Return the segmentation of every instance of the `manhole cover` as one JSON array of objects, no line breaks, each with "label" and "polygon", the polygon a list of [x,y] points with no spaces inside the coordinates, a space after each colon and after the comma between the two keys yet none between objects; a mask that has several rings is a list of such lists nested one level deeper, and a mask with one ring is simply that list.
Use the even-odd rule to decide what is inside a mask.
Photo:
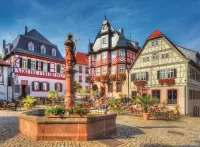
[{"label": "manhole cover", "polygon": [[100,139],[99,142],[104,144],[110,147],[113,147],[118,146],[124,143],[116,139],[110,138],[112,137],[108,137],[106,138]]},{"label": "manhole cover", "polygon": [[177,135],[184,136],[184,133],[176,131],[169,130],[168,133],[176,134]]}]

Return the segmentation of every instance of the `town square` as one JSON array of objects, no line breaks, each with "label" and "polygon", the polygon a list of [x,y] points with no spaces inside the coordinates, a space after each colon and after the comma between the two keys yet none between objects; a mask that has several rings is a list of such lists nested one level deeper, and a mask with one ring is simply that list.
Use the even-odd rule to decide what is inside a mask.
[{"label": "town square", "polygon": [[179,0],[175,1],[171,0],[165,1],[160,0],[148,1],[144,0],[138,1],[92,1],[88,0],[82,1],[77,0],[73,1],[63,0],[59,1],[49,0],[51,1],[37,0],[25,1],[7,0],[0,5],[0,16],[1,20],[0,27],[0,122],[0,146],[5,147],[84,147],[88,146],[123,147],[191,147],[200,146],[200,55],[199,51],[200,18],[200,0]]}]

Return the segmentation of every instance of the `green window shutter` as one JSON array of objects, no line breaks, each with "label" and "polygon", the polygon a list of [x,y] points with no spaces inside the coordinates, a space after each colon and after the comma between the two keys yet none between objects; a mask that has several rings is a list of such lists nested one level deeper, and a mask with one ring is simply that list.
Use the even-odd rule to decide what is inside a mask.
[{"label": "green window shutter", "polygon": [[57,73],[60,73],[60,66],[61,65],[57,64],[57,71],[56,69]]},{"label": "green window shutter", "polygon": [[147,71],[146,73],[146,81],[150,80],[149,79],[149,75]]},{"label": "green window shutter", "polygon": [[174,69],[174,78],[178,77],[177,76],[177,69]]},{"label": "green window shutter", "polygon": [[160,71],[157,71],[157,79],[160,79]]},{"label": "green window shutter", "polygon": [[20,67],[22,67],[22,57],[19,58],[20,62]]},{"label": "green window shutter", "polygon": [[28,59],[28,69],[31,69],[31,59]]},{"label": "green window shutter", "polygon": [[48,72],[50,72],[50,64],[49,62],[47,68]]},{"label": "green window shutter", "polygon": [[131,80],[132,82],[135,81],[135,73],[133,74],[131,74]]},{"label": "green window shutter", "polygon": [[38,61],[36,61],[36,70],[38,70]]},{"label": "green window shutter", "polygon": [[43,62],[41,62],[41,71],[43,71]]}]

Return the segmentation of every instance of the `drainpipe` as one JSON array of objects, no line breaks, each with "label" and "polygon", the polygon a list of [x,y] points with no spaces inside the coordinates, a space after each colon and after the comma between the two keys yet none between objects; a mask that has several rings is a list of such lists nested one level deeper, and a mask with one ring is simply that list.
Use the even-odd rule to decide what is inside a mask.
[{"label": "drainpipe", "polygon": [[128,106],[129,104],[129,99],[130,95],[129,92],[129,85],[130,87],[129,82],[129,69],[128,71]]}]

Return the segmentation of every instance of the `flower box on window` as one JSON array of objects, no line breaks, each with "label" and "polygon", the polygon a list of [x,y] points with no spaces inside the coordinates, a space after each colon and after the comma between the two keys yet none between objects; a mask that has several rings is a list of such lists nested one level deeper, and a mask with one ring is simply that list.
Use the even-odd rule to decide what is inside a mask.
[{"label": "flower box on window", "polygon": [[145,87],[145,86],[147,83],[147,81],[135,81],[134,84],[135,85],[138,87]]},{"label": "flower box on window", "polygon": [[166,79],[159,79],[159,83],[160,85],[164,85],[164,84],[168,86],[174,85],[175,83],[175,79],[173,78],[168,78]]},{"label": "flower box on window", "polygon": [[95,76],[95,81],[100,82],[101,80],[100,76]]},{"label": "flower box on window", "polygon": [[116,79],[116,74],[110,74],[109,77],[110,82],[111,81],[115,81]]},{"label": "flower box on window", "polygon": [[126,74],[124,73],[119,73],[118,78],[120,81],[125,81],[126,79]]},{"label": "flower box on window", "polygon": [[100,77],[102,82],[107,82],[109,78],[107,74],[102,74]]}]

